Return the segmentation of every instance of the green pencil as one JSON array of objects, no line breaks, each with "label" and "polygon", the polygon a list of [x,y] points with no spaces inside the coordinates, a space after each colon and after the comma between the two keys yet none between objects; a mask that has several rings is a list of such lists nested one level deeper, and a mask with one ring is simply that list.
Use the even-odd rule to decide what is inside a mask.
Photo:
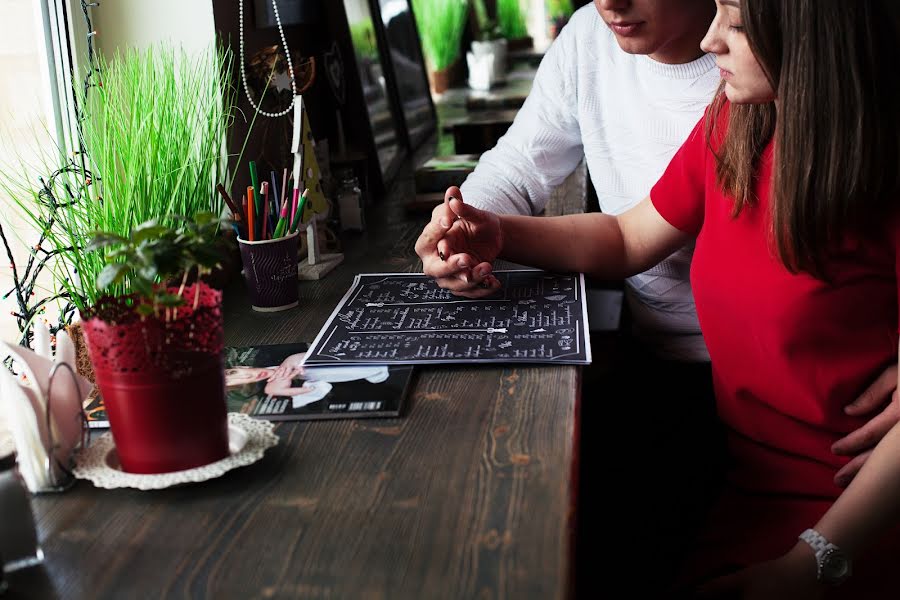
[{"label": "green pencil", "polygon": [[294,232],[302,221],[302,214],[304,210],[306,200],[309,192],[308,188],[304,190],[299,201],[297,209],[290,227],[290,232]]},{"label": "green pencil", "polygon": [[286,199],[282,204],[282,206],[279,219],[274,233],[272,239],[280,238],[284,235],[288,220],[287,216],[288,208],[288,203]]},{"label": "green pencil", "polygon": [[250,175],[255,197],[259,200],[257,207],[256,221],[259,227],[259,239],[262,239],[263,221],[265,218],[265,205],[261,201],[263,198],[259,184],[257,168],[255,161],[249,161]]}]

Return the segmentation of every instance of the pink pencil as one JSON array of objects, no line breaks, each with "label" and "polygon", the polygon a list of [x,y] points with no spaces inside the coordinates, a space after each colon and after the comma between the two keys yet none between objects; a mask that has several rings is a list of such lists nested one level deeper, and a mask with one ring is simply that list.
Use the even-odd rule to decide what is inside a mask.
[{"label": "pink pencil", "polygon": [[293,223],[295,219],[295,217],[298,207],[300,191],[299,188],[294,187],[292,195],[292,205],[291,218],[290,222]]}]

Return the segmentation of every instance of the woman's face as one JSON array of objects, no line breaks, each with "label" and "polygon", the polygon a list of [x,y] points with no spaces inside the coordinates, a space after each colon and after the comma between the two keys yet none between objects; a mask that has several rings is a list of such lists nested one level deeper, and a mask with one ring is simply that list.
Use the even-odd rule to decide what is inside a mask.
[{"label": "woman's face", "polygon": [[627,53],[647,55],[660,62],[672,64],[683,64],[699,58],[702,54],[699,43],[711,20],[714,10],[714,0],[594,0],[595,7],[604,21],[614,33],[620,47]]},{"label": "woman's face", "polygon": [[701,44],[703,50],[716,55],[716,62],[725,83],[725,92],[728,99],[734,104],[757,104],[769,102],[775,99],[775,92],[759,63],[750,48],[742,23],[739,0],[716,0],[717,10],[714,20]]},{"label": "woman's face", "polygon": [[253,367],[239,366],[225,369],[225,380],[226,386],[237,386],[267,380],[273,373],[271,369]]}]

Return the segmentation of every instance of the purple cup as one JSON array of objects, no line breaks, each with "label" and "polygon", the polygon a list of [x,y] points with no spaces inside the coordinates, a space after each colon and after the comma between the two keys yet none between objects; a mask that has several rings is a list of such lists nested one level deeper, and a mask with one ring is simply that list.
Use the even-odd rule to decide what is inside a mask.
[{"label": "purple cup", "polygon": [[273,312],[287,309],[297,306],[299,302],[298,289],[298,251],[299,231],[279,238],[259,241],[248,241],[238,238],[243,266],[243,272],[253,309],[262,312]]}]

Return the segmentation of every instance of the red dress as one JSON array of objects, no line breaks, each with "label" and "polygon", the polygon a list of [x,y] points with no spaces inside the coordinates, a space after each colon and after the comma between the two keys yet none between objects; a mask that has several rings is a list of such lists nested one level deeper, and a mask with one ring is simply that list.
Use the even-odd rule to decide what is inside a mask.
[{"label": "red dress", "polygon": [[[690,277],[701,327],[711,357],[718,412],[728,431],[729,464],[727,489],[714,512],[691,568],[697,574],[778,557],[792,547],[803,530],[814,525],[842,490],[833,484],[834,475],[849,459],[832,454],[831,443],[864,424],[868,418],[848,417],[843,411],[887,366],[897,363],[898,333],[898,228],[888,224],[882,233],[863,239],[848,239],[826,264],[834,283],[828,284],[807,274],[791,274],[780,262],[771,232],[770,197],[773,150],[771,142],[762,157],[756,189],[758,202],[732,219],[733,201],[716,186],[714,156],[708,147],[702,118],[650,194],[656,210],[672,225],[697,237]],[[873,568],[877,562],[861,556],[857,561],[860,575]],[[892,560],[900,555],[896,534],[885,541],[894,548]]]}]

